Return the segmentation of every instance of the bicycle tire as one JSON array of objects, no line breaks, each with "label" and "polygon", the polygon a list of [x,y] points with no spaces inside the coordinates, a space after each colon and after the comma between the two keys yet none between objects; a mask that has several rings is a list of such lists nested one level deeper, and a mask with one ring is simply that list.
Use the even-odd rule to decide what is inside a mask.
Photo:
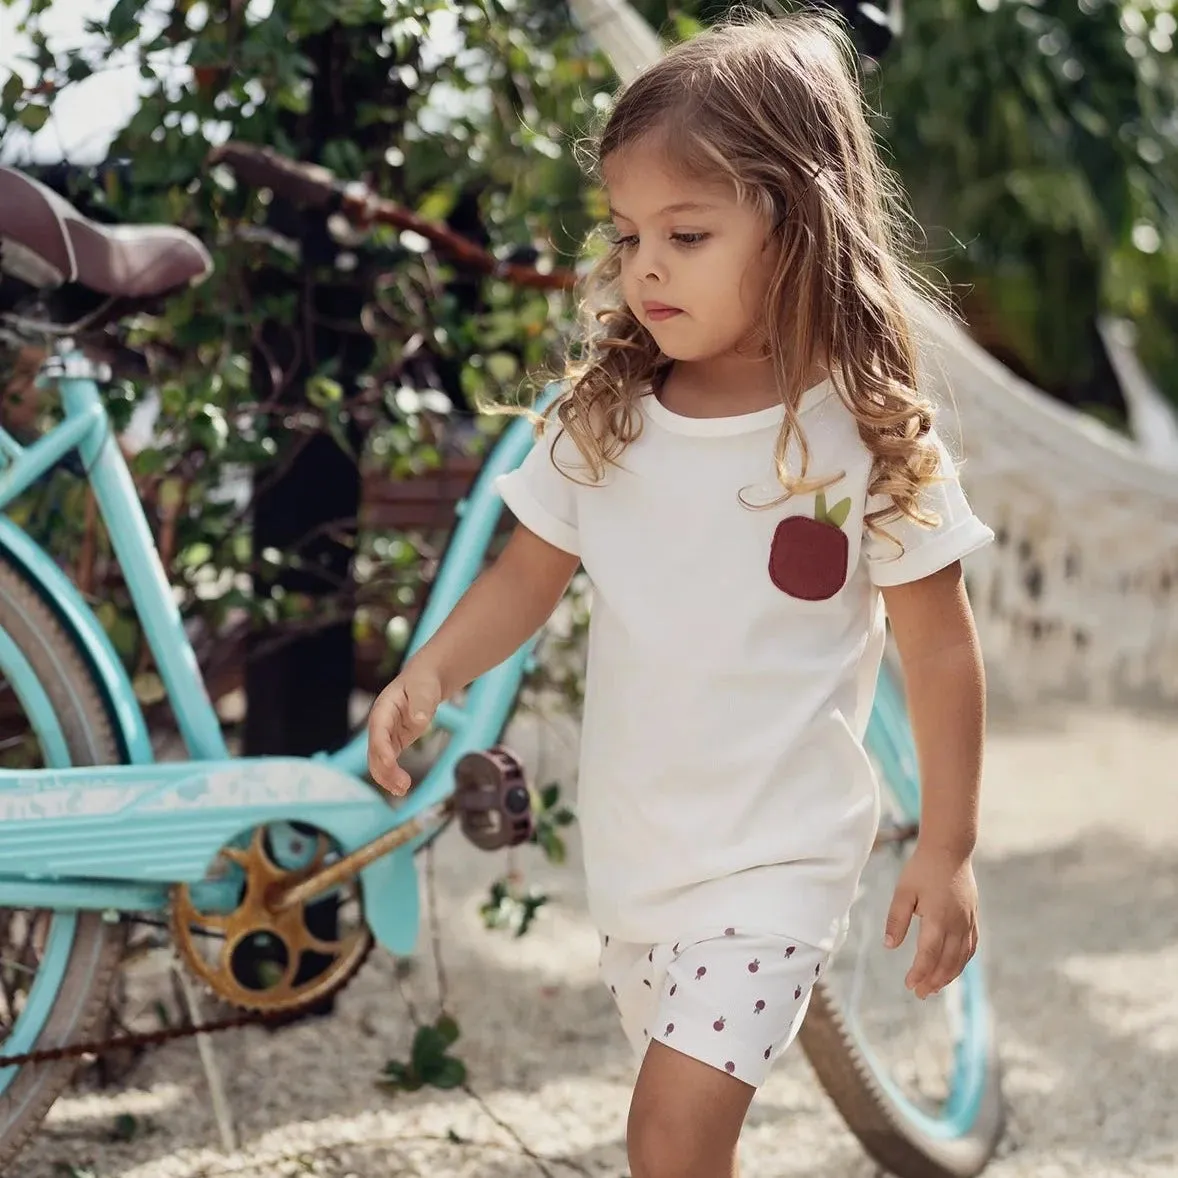
[{"label": "bicycle tire", "polygon": [[[885,1170],[902,1178],[972,1178],[983,1170],[993,1156],[1004,1129],[1005,1114],[1001,1088],[1001,1069],[981,964],[976,956],[955,985],[970,987],[972,1001],[964,1003],[963,1025],[954,1060],[961,1065],[963,1049],[969,1053],[964,1074],[954,1075],[954,1082],[969,1083],[970,1099],[957,1102],[947,1098],[942,1117],[921,1113],[891,1081],[872,1051],[855,1032],[855,1020],[847,1017],[828,977],[816,985],[809,1010],[799,1034],[800,1043],[817,1078],[864,1149]],[[878,756],[881,791],[890,790],[903,817],[912,822],[919,820],[919,786],[907,713],[898,684],[885,662],[867,743],[898,742],[901,756]],[[879,953],[895,952],[882,948],[882,926],[878,929]]]},{"label": "bicycle tire", "polygon": [[[106,699],[88,663],[55,612],[5,554],[0,551],[0,630],[28,664],[12,677],[14,659],[7,649],[0,653],[0,672],[21,695],[21,682],[31,671],[52,710],[52,718],[67,750],[69,765],[116,764],[123,758]],[[56,978],[46,973],[47,985],[57,985],[49,997],[50,1004],[32,1041],[15,1051],[5,1045],[21,1041],[21,1021],[30,1015],[26,1006],[0,1042],[0,1054],[18,1054],[86,1039],[106,1012],[125,941],[124,927],[104,921],[100,913],[52,914],[46,944],[62,946],[62,962],[56,966]],[[79,1063],[74,1059],[0,1068],[0,1171],[4,1170],[35,1132],[49,1109],[71,1080]]]},{"label": "bicycle tire", "polygon": [[815,988],[807,1015],[799,1036],[807,1059],[848,1127],[868,1154],[886,1171],[901,1178],[973,1178],[983,1170],[993,1156],[1004,1127],[999,1064],[992,1042],[989,1079],[978,1114],[967,1133],[951,1137],[939,1137],[920,1128],[882,1086],[877,1073],[846,1024],[838,1004],[821,981]]}]

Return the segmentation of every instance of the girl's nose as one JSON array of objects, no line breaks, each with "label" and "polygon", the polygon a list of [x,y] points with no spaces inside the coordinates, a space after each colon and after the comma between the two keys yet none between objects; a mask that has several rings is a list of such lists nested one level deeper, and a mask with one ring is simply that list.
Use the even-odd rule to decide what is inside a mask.
[{"label": "girl's nose", "polygon": [[664,281],[666,277],[666,271],[664,263],[653,247],[644,256],[640,257],[638,270],[645,281]]},{"label": "girl's nose", "polygon": [[652,242],[640,241],[634,256],[634,268],[633,272],[639,275],[642,281],[666,281],[666,270],[657,241]]}]

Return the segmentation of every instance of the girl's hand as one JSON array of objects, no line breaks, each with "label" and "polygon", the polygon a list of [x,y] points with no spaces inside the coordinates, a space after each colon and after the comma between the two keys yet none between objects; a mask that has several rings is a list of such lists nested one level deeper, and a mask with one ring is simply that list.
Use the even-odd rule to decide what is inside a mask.
[{"label": "girl's hand", "polygon": [[376,784],[394,796],[404,796],[412,784],[409,775],[398,763],[398,758],[404,750],[426,732],[441,700],[441,685],[437,676],[430,672],[409,667],[383,690],[373,704],[368,723],[368,756],[369,772]]},{"label": "girl's hand", "polygon": [[919,936],[914,962],[905,979],[905,985],[921,999],[938,992],[959,975],[976,950],[978,940],[977,889],[970,857],[921,846],[920,842],[900,875],[886,922],[885,946],[895,949],[905,940],[913,914],[920,918]]}]

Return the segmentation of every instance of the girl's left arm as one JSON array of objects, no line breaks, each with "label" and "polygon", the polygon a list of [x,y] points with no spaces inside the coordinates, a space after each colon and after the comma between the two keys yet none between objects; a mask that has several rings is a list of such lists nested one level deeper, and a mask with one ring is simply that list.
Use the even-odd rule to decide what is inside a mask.
[{"label": "girl's left arm", "polygon": [[920,831],[914,851],[899,880],[887,920],[884,943],[893,948],[904,942],[913,914],[921,919],[917,951],[905,983],[920,999],[936,992],[958,976],[977,948],[977,892],[971,860],[977,838],[985,717],[985,680],[979,645],[959,561],[931,575],[882,590],[904,677],[908,709],[916,744],[922,787]]}]

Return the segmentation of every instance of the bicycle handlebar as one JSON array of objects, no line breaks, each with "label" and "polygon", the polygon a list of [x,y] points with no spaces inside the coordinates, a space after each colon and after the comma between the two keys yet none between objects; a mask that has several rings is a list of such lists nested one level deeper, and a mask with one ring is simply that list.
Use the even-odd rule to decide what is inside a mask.
[{"label": "bicycle handlebar", "polygon": [[382,197],[360,182],[343,182],[323,166],[293,160],[265,147],[232,141],[213,149],[208,158],[210,165],[224,164],[251,187],[266,187],[304,207],[341,212],[351,223],[363,227],[377,222],[417,233],[460,264],[521,286],[554,290],[572,289],[578,279],[574,270],[561,268],[544,271],[527,265],[503,261],[445,225],[429,221],[391,199]]}]

